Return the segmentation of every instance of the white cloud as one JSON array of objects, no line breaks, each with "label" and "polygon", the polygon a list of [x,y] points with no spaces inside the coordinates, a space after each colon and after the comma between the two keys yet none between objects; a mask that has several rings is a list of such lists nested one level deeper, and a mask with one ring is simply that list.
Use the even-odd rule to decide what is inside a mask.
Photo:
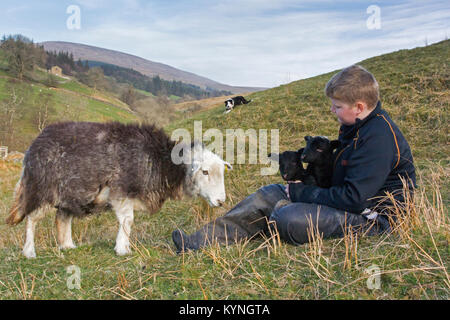
[{"label": "white cloud", "polygon": [[105,8],[109,2],[110,1],[104,0],[76,0],[74,1],[85,9],[91,10],[94,9]]},{"label": "white cloud", "polygon": [[160,62],[231,85],[264,86],[274,86],[287,81],[303,78],[338,69],[370,57],[404,48],[410,48],[424,44],[426,37],[429,44],[444,39],[449,34],[450,6],[447,1],[418,1],[410,0],[401,2],[377,1],[381,9],[381,30],[367,30],[366,21],[369,16],[366,11],[371,2],[340,1],[338,6],[335,1],[261,0],[225,0],[217,1],[195,0],[174,2],[127,0],[109,2],[105,0],[76,0],[82,9],[82,31],[72,32],[62,29],[47,31],[44,40],[60,40],[84,43],[130,53],[154,61]]}]

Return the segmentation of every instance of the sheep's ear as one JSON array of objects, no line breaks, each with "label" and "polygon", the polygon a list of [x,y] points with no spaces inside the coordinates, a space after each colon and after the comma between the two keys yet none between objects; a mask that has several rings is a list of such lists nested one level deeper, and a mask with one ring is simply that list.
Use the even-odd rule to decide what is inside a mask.
[{"label": "sheep's ear", "polygon": [[195,161],[192,163],[191,170],[192,175],[196,173],[201,167],[201,166],[200,162],[196,161]]},{"label": "sheep's ear", "polygon": [[301,148],[297,150],[298,155],[299,154],[302,154],[303,153],[305,148]]},{"label": "sheep's ear", "polygon": [[312,139],[312,137],[310,136],[306,136],[304,137],[305,141],[308,141]]},{"label": "sheep's ear", "polygon": [[333,150],[339,147],[340,147],[341,143],[339,140],[334,140],[330,142],[331,149]]},{"label": "sheep's ear", "polygon": [[225,169],[225,171],[230,170],[234,169],[233,168],[232,165],[228,162],[224,161]]}]

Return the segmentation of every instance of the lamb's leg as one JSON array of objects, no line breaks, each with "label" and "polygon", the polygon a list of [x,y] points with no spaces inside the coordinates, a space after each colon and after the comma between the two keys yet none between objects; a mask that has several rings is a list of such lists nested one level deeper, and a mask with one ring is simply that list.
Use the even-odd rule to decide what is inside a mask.
[{"label": "lamb's leg", "polygon": [[125,255],[131,253],[130,246],[129,238],[134,217],[133,212],[133,202],[129,199],[125,199],[120,201],[112,201],[111,203],[119,221],[119,230],[117,235],[116,242],[115,250],[118,255]]},{"label": "lamb's leg", "polygon": [[72,220],[72,215],[65,213],[59,209],[56,214],[56,219],[57,237],[60,249],[65,249],[76,248],[73,242],[72,237],[72,232],[71,228]]},{"label": "lamb's leg", "polygon": [[36,225],[39,220],[43,217],[45,212],[44,208],[40,208],[27,215],[26,232],[26,240],[22,252],[26,258],[35,258],[36,256],[34,238]]}]

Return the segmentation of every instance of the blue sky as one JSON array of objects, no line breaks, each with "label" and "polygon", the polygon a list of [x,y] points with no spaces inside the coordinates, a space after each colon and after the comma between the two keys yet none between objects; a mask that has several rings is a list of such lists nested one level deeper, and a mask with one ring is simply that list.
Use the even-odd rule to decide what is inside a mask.
[{"label": "blue sky", "polygon": [[[22,0],[18,2],[0,0],[0,34],[22,34],[37,41],[63,41],[76,42],[125,52],[201,75],[222,83],[233,85],[269,87],[339,69],[370,57],[406,48],[412,48],[441,41],[450,36],[450,0],[424,1],[339,1],[317,0],[306,1],[296,0],[200,0],[178,1],[102,0],[41,1]],[[81,13],[81,30],[69,30],[65,24],[70,15],[65,12],[70,4],[79,6]],[[373,15],[373,11],[366,13],[371,4],[379,8],[380,29],[369,28],[367,22]]]}]

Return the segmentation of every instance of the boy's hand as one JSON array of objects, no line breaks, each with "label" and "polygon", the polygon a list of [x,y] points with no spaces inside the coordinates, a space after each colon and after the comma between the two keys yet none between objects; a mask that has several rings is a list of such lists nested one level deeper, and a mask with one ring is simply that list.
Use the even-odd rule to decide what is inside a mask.
[{"label": "boy's hand", "polygon": [[303,182],[299,180],[297,181],[288,181],[288,183],[285,187],[285,191],[289,200],[290,200],[289,189],[289,184],[293,183],[298,184],[296,183],[301,183]]}]

